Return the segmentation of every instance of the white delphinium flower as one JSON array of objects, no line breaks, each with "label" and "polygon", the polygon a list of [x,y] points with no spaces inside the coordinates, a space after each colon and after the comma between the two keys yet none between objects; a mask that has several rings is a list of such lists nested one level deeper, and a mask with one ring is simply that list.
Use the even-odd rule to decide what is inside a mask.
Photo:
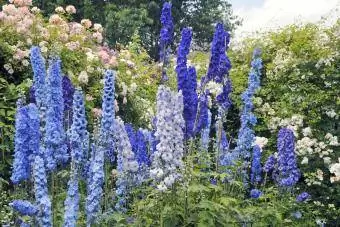
[{"label": "white delphinium flower", "polygon": [[182,156],[183,158],[184,147],[183,143],[184,137],[183,129],[184,125],[183,112],[183,98],[181,92],[171,92],[170,89],[164,86],[160,86],[158,90],[157,99],[157,116],[156,127],[157,129],[155,135],[159,142],[156,147],[156,151],[153,155],[152,167],[151,168],[150,175],[158,184],[157,188],[161,191],[171,186],[177,179],[181,177],[181,171],[183,167]]},{"label": "white delphinium flower", "polygon": [[264,146],[268,143],[268,139],[264,137],[255,137],[255,140],[254,145],[258,145],[261,149],[262,150]]}]

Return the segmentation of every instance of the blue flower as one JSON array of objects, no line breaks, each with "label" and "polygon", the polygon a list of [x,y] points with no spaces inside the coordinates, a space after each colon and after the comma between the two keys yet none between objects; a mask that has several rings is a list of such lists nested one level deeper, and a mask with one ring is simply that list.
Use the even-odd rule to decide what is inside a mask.
[{"label": "blue flower", "polygon": [[37,207],[39,211],[37,216],[38,222],[40,226],[52,227],[52,219],[51,202],[49,198],[48,191],[47,179],[46,174],[44,162],[43,158],[39,155],[35,156],[33,168],[34,188],[35,196]]},{"label": "blue flower", "polygon": [[113,133],[115,114],[115,108],[114,103],[115,99],[114,92],[115,94],[115,89],[114,85],[115,81],[115,75],[114,71],[108,70],[105,73],[104,82],[104,86],[102,100],[102,115],[100,133],[100,140],[101,146],[105,147],[105,155],[112,163],[115,159],[113,148]]},{"label": "blue flower", "polygon": [[226,111],[231,107],[232,103],[231,98],[229,97],[232,91],[232,88],[231,81],[228,77],[226,80],[226,82],[223,86],[223,88],[222,92],[218,95],[217,94],[216,100],[218,104],[222,109]]},{"label": "blue flower", "polygon": [[204,79],[205,83],[209,81],[213,80],[218,83],[220,83],[224,82],[225,78],[225,77],[228,73],[231,67],[230,61],[226,55],[226,49],[230,39],[229,33],[225,31],[222,23],[217,23],[215,30],[215,31],[211,48],[211,56],[208,70],[207,75]]},{"label": "blue flower", "polygon": [[30,162],[29,158],[30,154],[29,147],[29,127],[28,108],[29,107],[25,106],[18,109],[16,114],[15,129],[15,142],[14,159],[13,163],[11,181],[15,184],[21,183],[20,181],[29,179],[30,175]]},{"label": "blue flower", "polygon": [[278,150],[278,167],[279,175],[278,177],[279,185],[286,187],[290,187],[296,184],[300,177],[300,172],[298,168],[296,162],[295,151],[295,140],[293,131],[287,128],[281,128],[278,134],[277,146]]},{"label": "blue flower", "polygon": [[39,47],[35,46],[33,46],[30,51],[30,59],[33,71],[34,76],[33,79],[33,84],[36,103],[39,110],[46,104],[46,90],[45,79],[47,74],[46,71],[45,61],[42,55]]},{"label": "blue flower", "polygon": [[170,45],[173,39],[174,33],[174,26],[172,17],[171,12],[171,7],[172,7],[171,3],[167,2],[165,2],[162,9],[161,16],[160,20],[161,20],[162,27],[160,33],[160,44],[159,42],[160,50],[160,59],[164,62],[165,59],[167,54],[167,49],[168,45]]},{"label": "blue flower", "polygon": [[9,204],[12,208],[20,213],[20,215],[26,216],[25,215],[29,216],[33,216],[37,214],[38,210],[36,206],[31,203],[32,202],[21,200],[15,200]]},{"label": "blue flower", "polygon": [[276,163],[276,159],[274,155],[270,155],[267,160],[263,168],[263,171],[267,173],[268,173],[274,169]]},{"label": "blue flower", "polygon": [[299,211],[295,211],[297,212],[292,213],[292,216],[296,218],[296,219],[300,219],[302,217],[302,213]]},{"label": "blue flower", "polygon": [[261,175],[262,171],[261,162],[261,148],[257,145],[256,144],[253,148],[253,153],[251,169],[251,182],[252,184],[256,184],[260,183],[262,179]]},{"label": "blue flower", "polygon": [[63,94],[64,104],[64,110],[66,111],[71,110],[73,103],[73,95],[75,91],[75,89],[71,81],[68,76],[63,76],[62,81]]},{"label": "blue flower", "polygon": [[208,103],[208,91],[206,91],[199,96],[198,115],[198,119],[196,123],[195,130],[196,134],[197,133],[201,132],[201,130],[207,127],[208,123],[208,110],[209,112]]},{"label": "blue flower", "polygon": [[309,197],[311,197],[309,193],[305,192],[303,192],[297,196],[296,199],[297,202],[303,202],[309,199],[311,198]]},{"label": "blue flower", "polygon": [[249,74],[248,83],[248,87],[242,95],[243,107],[241,117],[241,126],[238,134],[237,145],[235,151],[240,158],[245,159],[250,159],[251,150],[255,139],[254,131],[252,128],[256,123],[256,117],[252,112],[253,106],[252,99],[256,91],[260,86],[260,81],[262,65],[262,61],[257,53],[259,51],[255,50],[253,56],[252,67]]},{"label": "blue flower", "polygon": [[150,161],[148,155],[146,143],[146,139],[141,129],[139,129],[136,133],[136,149],[135,153],[136,159],[140,167],[144,165],[147,166],[151,165],[150,164]]},{"label": "blue flower", "polygon": [[85,105],[83,93],[79,88],[74,92],[73,103],[73,111],[72,109],[73,115],[72,124],[70,129],[68,133],[70,142],[71,154],[72,160],[79,170],[83,167],[81,165],[87,160],[89,141],[89,134],[87,130],[87,123],[85,111]]},{"label": "blue flower", "polygon": [[250,197],[256,199],[260,197],[260,195],[261,197],[263,193],[259,190],[257,189],[252,189],[250,192]]},{"label": "blue flower", "polygon": [[62,88],[61,62],[58,58],[50,62],[49,74],[47,86],[47,104],[46,120],[45,129],[46,133],[45,138],[45,156],[46,166],[48,170],[55,170],[57,163],[64,164],[68,161],[69,157],[67,150],[66,138],[63,125],[64,121],[64,104]]}]

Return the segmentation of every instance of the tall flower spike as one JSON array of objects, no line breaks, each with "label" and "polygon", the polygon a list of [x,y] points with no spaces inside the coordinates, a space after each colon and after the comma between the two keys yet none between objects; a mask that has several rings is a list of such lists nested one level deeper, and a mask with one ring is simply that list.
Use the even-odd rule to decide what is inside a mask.
[{"label": "tall flower spike", "polygon": [[77,169],[83,169],[82,163],[85,163],[88,158],[89,136],[87,129],[87,122],[85,112],[85,107],[84,96],[82,90],[78,89],[74,92],[73,103],[73,116],[72,123],[71,127],[69,131],[69,135],[71,151],[71,157]]},{"label": "tall flower spike", "polygon": [[30,171],[29,150],[29,137],[28,114],[28,108],[29,107],[25,106],[18,109],[16,114],[15,131],[15,145],[14,158],[12,172],[11,181],[15,184],[21,183],[20,181],[29,179],[30,175]]},{"label": "tall flower spike", "polygon": [[254,186],[255,185],[260,183],[262,179],[261,175],[262,171],[261,162],[261,148],[257,145],[256,144],[253,148],[253,153],[251,171],[251,182]]},{"label": "tall flower spike", "polygon": [[231,107],[232,103],[230,96],[230,95],[232,91],[231,79],[227,78],[225,84],[224,83],[222,91],[218,96],[217,94],[216,100],[219,106],[225,111],[229,109]]},{"label": "tall flower spike", "polygon": [[169,45],[170,45],[173,39],[174,31],[174,26],[172,17],[171,12],[171,3],[167,2],[165,2],[162,9],[161,16],[161,21],[162,27],[160,33],[159,50],[160,60],[163,64],[162,73],[162,81],[167,81],[168,79],[165,68],[168,64],[169,60],[168,60],[170,49]]},{"label": "tall flower spike", "polygon": [[105,150],[105,154],[112,163],[115,159],[113,148],[113,137],[114,127],[115,109],[114,100],[115,100],[114,96],[115,90],[114,84],[115,78],[115,73],[108,69],[105,73],[104,81],[104,85],[102,101],[102,115],[100,133],[100,138],[99,138],[101,146],[103,146]]},{"label": "tall flower spike", "polygon": [[45,132],[46,130],[45,141],[45,154],[46,166],[48,170],[55,170],[57,163],[65,164],[69,158],[67,151],[66,138],[63,125],[64,117],[64,103],[62,90],[62,86],[61,63],[60,59],[50,61],[49,74],[47,88],[47,99],[48,107],[47,105]]},{"label": "tall flower spike", "polygon": [[228,73],[231,67],[230,61],[226,55],[227,44],[229,43],[230,38],[229,33],[225,31],[222,23],[217,23],[211,48],[211,56],[208,70],[207,75],[204,82],[207,82],[213,80],[218,83],[220,83],[224,82],[225,78],[225,77]]},{"label": "tall flower spike", "polygon": [[35,197],[38,210],[39,210],[37,218],[40,226],[48,227],[52,227],[52,219],[51,202],[48,193],[48,188],[46,175],[44,162],[43,158],[39,155],[35,157],[33,169],[34,185]]},{"label": "tall flower spike", "polygon": [[32,163],[34,160],[34,156],[39,155],[43,156],[43,151],[40,147],[41,138],[40,125],[39,111],[35,104],[29,104],[28,106],[29,134],[29,144],[28,142],[29,150],[29,154],[31,155],[30,159]]},{"label": "tall flower spike", "polygon": [[279,185],[285,187],[291,187],[295,185],[298,181],[300,177],[300,172],[297,166],[295,154],[295,142],[294,135],[293,131],[287,128],[281,128],[278,134],[277,146],[278,150],[278,169],[279,173],[278,180]]},{"label": "tall flower spike", "polygon": [[45,80],[47,74],[46,71],[45,60],[42,55],[39,47],[35,46],[33,46],[30,51],[30,58],[34,76],[33,79],[33,83],[35,98],[37,105],[37,106],[40,110],[45,104],[46,93]]},{"label": "tall flower spike", "polygon": [[168,45],[170,45],[173,39],[174,31],[174,26],[172,17],[171,12],[171,7],[172,7],[171,3],[167,2],[166,1],[163,5],[162,11],[161,14],[161,18],[160,18],[162,26],[160,33],[160,59],[164,60],[166,57],[166,53]]},{"label": "tall flower spike", "polygon": [[184,108],[183,115],[186,124],[185,131],[185,137],[189,138],[194,135],[194,126],[196,118],[198,99],[196,91],[197,87],[197,78],[196,71],[194,67],[187,67],[187,56],[190,50],[190,45],[192,37],[192,31],[188,28],[184,28],[182,31],[182,36],[180,44],[178,49],[177,64],[176,68],[177,78],[178,91],[182,90]]},{"label": "tall flower spike", "polygon": [[235,151],[240,158],[245,159],[249,159],[251,154],[252,144],[254,143],[255,137],[254,132],[252,128],[256,123],[257,121],[255,116],[252,112],[253,106],[252,99],[256,91],[260,86],[260,80],[262,65],[262,61],[259,54],[259,50],[254,50],[253,60],[251,64],[252,68],[249,74],[248,84],[248,88],[246,90],[242,95],[243,107],[241,117],[241,125],[240,129],[238,133],[237,145]]},{"label": "tall flower spike", "polygon": [[118,201],[115,207],[118,211],[125,212],[126,210],[126,204],[129,193],[129,190],[135,183],[134,177],[136,172],[138,171],[138,164],[133,153],[129,138],[124,126],[124,124],[122,120],[118,118],[115,123],[117,155],[117,167],[118,175],[117,179],[116,186],[117,187],[116,192],[118,199]]},{"label": "tall flower spike", "polygon": [[79,193],[79,185],[78,181],[77,172],[73,169],[76,167],[72,166],[72,172],[71,177],[68,183],[68,187],[67,196],[65,202],[64,223],[63,227],[72,227],[77,226],[77,222],[79,209],[79,202],[80,198]]},{"label": "tall flower spike", "polygon": [[86,206],[87,226],[91,226],[95,221],[98,214],[100,210],[100,204],[102,196],[103,191],[104,175],[104,151],[103,147],[99,146],[97,147],[93,146],[92,154],[91,159],[92,161],[90,165],[90,172],[89,177],[87,183],[87,188],[88,192],[86,200]]},{"label": "tall flower spike", "polygon": [[170,89],[164,86],[160,86],[157,95],[157,129],[155,134],[159,142],[156,147],[156,151],[153,155],[152,168],[150,172],[151,177],[158,183],[157,189],[162,191],[165,190],[173,185],[177,179],[181,178],[181,171],[183,167],[182,159],[184,150],[183,140],[184,140],[183,128],[185,123],[183,117],[183,100],[181,92],[177,93],[170,92]]}]

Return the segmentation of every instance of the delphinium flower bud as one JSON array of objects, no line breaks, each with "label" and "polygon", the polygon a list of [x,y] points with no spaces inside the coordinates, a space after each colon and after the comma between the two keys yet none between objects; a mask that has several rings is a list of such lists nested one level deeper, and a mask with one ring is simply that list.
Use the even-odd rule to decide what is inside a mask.
[{"label": "delphinium flower bud", "polygon": [[300,177],[300,172],[297,166],[295,154],[295,140],[293,131],[287,128],[283,128],[279,130],[277,142],[278,156],[278,169],[279,173],[278,180],[279,185],[285,187],[291,187],[295,185],[298,181]]},{"label": "delphinium flower bud", "polygon": [[276,159],[274,155],[270,155],[265,163],[264,168],[263,166],[263,170],[266,174],[267,173],[271,172],[274,168],[276,163]]},{"label": "delphinium flower bud", "polygon": [[43,158],[39,155],[38,155],[36,156],[35,156],[33,168],[34,187],[36,203],[37,208],[39,211],[37,215],[37,219],[40,226],[52,227],[52,219],[51,202],[48,193],[48,187],[46,174],[44,162]]},{"label": "delphinium flower bud", "polygon": [[183,167],[183,163],[182,159],[184,150],[183,139],[184,139],[183,128],[185,123],[182,115],[183,109],[183,100],[181,92],[177,93],[171,92],[170,89],[164,86],[160,86],[157,95],[157,130],[155,134],[159,142],[156,147],[155,153],[153,154],[152,167],[150,171],[150,175],[158,184],[157,186],[158,190],[165,190],[173,185],[177,179],[181,177],[181,171]]},{"label": "delphinium flower bud", "polygon": [[99,211],[100,211],[100,204],[102,196],[103,191],[104,175],[104,155],[105,149],[100,146],[92,146],[92,154],[90,159],[91,161],[89,175],[87,182],[87,191],[86,206],[87,226],[91,226],[95,221]]},{"label": "delphinium flower bud", "polygon": [[29,179],[30,175],[30,171],[29,150],[29,141],[28,108],[29,107],[25,106],[18,109],[16,114],[15,129],[15,143],[14,158],[12,172],[11,181],[15,184],[21,183],[20,181]]},{"label": "delphinium flower bud", "polygon": [[32,216],[36,215],[38,211],[37,207],[30,202],[29,201],[19,200],[15,200],[9,204],[12,208],[20,213],[20,215],[23,215]]},{"label": "delphinium flower bud", "polygon": [[122,120],[118,118],[115,122],[115,130],[117,154],[117,167],[118,175],[117,179],[116,186],[117,187],[116,192],[118,199],[118,201],[115,207],[118,211],[125,212],[127,208],[126,206],[126,202],[129,195],[129,191],[134,184],[136,183],[134,177],[135,174],[138,170],[138,163],[135,158],[129,139]]},{"label": "delphinium flower bud", "polygon": [[46,93],[45,79],[47,74],[46,75],[46,70],[45,61],[42,55],[39,47],[35,46],[33,46],[30,51],[30,58],[34,76],[33,79],[33,84],[36,103],[39,110],[45,105]]},{"label": "delphinium flower bud", "polygon": [[67,151],[66,138],[63,125],[64,119],[64,103],[62,89],[61,61],[59,59],[55,59],[50,62],[48,82],[47,83],[47,103],[46,120],[45,129],[46,133],[45,138],[45,158],[47,170],[55,170],[57,163],[64,164],[68,161],[69,157]]},{"label": "delphinium flower bud", "polygon": [[105,155],[112,163],[115,159],[113,148],[113,135],[115,112],[115,107],[114,103],[115,97],[114,98],[115,89],[114,85],[115,77],[115,73],[110,70],[105,71],[104,84],[102,100],[102,116],[101,121],[100,136],[99,141],[101,145],[105,148]]},{"label": "delphinium flower bud", "polygon": [[253,152],[251,170],[251,182],[254,186],[255,185],[260,183],[262,179],[261,175],[262,171],[261,162],[261,148],[257,145],[256,144],[253,148]]},{"label": "delphinium flower bud", "polygon": [[261,191],[257,189],[252,189],[250,192],[250,197],[254,199],[257,199],[262,196],[263,193]]}]

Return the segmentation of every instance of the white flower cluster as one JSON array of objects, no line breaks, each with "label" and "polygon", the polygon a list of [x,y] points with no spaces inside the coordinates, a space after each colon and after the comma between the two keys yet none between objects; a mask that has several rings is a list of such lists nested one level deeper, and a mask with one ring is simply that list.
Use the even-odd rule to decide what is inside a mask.
[{"label": "white flower cluster", "polygon": [[321,184],[324,179],[324,174],[322,170],[321,169],[317,169],[316,172],[310,173],[305,173],[304,175],[306,184],[309,186],[314,185],[321,185]]},{"label": "white flower cluster", "polygon": [[295,136],[298,136],[297,132],[299,128],[301,128],[303,125],[303,116],[301,115],[294,115],[290,118],[288,118],[282,119],[278,117],[275,117],[271,118],[268,126],[270,130],[275,131],[279,128],[285,127],[289,128],[293,131]]},{"label": "white flower cluster", "polygon": [[223,90],[222,84],[214,82],[215,81],[209,81],[206,85],[205,89],[208,89],[211,94],[216,97],[216,96],[220,94]]},{"label": "white flower cluster", "polygon": [[268,139],[264,137],[255,137],[255,140],[254,145],[258,145],[261,149],[262,150],[264,146],[268,143]]},{"label": "white flower cluster", "polygon": [[150,175],[158,184],[157,189],[161,191],[165,191],[174,184],[177,179],[181,177],[180,171],[183,169],[183,163],[182,159],[184,151],[184,147],[183,143],[184,137],[183,129],[185,123],[182,115],[183,111],[183,100],[182,93],[173,92],[168,88],[162,85],[158,88],[157,101],[157,112],[156,131],[155,136],[159,142],[157,145],[156,150],[153,156],[152,166],[150,171]]},{"label": "white flower cluster", "polygon": [[340,159],[339,157],[338,162],[339,163],[331,164],[329,169],[330,173],[331,173],[335,176],[331,176],[330,180],[331,182],[332,183],[340,181]]}]

